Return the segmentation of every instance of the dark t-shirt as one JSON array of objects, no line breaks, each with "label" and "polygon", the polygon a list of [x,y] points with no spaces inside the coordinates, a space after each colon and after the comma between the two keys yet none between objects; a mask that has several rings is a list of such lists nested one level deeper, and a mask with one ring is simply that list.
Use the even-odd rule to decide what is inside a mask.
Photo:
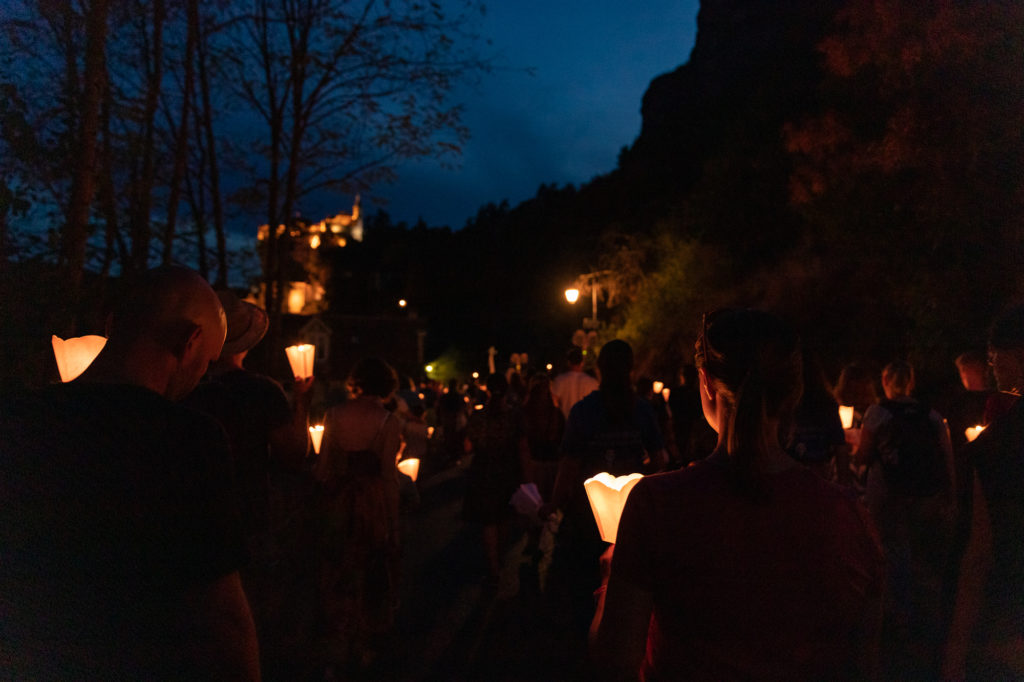
[{"label": "dark t-shirt", "polygon": [[227,432],[235,474],[241,494],[245,528],[251,532],[265,531],[268,527],[269,507],[269,475],[272,465],[269,441],[271,432],[290,423],[292,416],[288,401],[280,384],[269,377],[253,372],[235,369],[206,380],[184,401],[187,405],[214,417]]},{"label": "dark t-shirt", "polygon": [[770,477],[771,502],[759,503],[740,495],[731,483],[725,463],[710,457],[684,470],[645,477],[630,492],[619,527],[612,568],[612,581],[622,578],[652,594],[654,606],[643,670],[645,680],[688,679],[842,679],[856,675],[850,668],[854,634],[864,621],[865,609],[881,592],[884,567],[881,550],[865,509],[848,494],[800,466]]},{"label": "dark t-shirt", "polygon": [[181,645],[190,626],[181,600],[189,589],[206,585],[238,569],[245,557],[224,432],[214,421],[137,386],[72,383],[4,398],[0,411],[0,677],[33,678],[164,678],[189,676]]},{"label": "dark t-shirt", "polygon": [[647,402],[635,396],[629,422],[617,424],[612,421],[602,398],[602,392],[598,389],[572,406],[563,436],[562,447],[565,456],[580,460],[582,476],[589,477],[601,472],[607,472],[616,476],[642,471],[644,457],[663,449],[664,445],[653,407]]},{"label": "dark t-shirt", "polygon": [[1024,636],[1024,402],[1018,400],[1006,414],[999,417],[965,449],[974,466],[985,498],[991,525],[993,557],[991,573],[986,584],[983,606],[978,622],[981,642],[1004,640]]}]

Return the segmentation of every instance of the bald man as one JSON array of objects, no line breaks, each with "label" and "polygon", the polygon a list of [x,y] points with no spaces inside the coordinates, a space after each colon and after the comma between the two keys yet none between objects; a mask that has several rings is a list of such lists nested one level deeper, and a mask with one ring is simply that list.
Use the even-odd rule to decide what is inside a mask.
[{"label": "bald man", "polygon": [[109,342],[91,366],[75,381],[3,398],[0,408],[0,677],[22,679],[259,679],[256,632],[238,574],[245,555],[224,432],[214,421],[175,403],[193,389],[223,346],[226,328],[223,310],[215,293],[197,273],[183,268],[163,268],[146,273],[129,291],[109,321]]}]

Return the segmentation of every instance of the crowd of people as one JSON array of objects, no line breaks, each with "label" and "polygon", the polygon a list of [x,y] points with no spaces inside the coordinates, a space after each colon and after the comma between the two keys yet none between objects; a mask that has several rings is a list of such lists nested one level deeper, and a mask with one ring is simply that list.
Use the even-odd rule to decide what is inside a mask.
[{"label": "crowd of people", "polygon": [[[533,484],[541,501],[523,523],[551,602],[563,605],[581,653],[577,668],[537,679],[1024,679],[1024,409],[1016,398],[1024,387],[1024,308],[1013,308],[994,323],[985,353],[966,353],[955,360],[964,390],[940,400],[918,399],[914,366],[897,358],[877,374],[857,363],[844,367],[834,387],[791,324],[768,312],[734,308],[705,315],[693,356],[664,395],[635,373],[633,350],[624,340],[607,341],[587,370],[581,348],[570,348],[561,374],[514,368],[469,382],[413,384],[380,358],[364,358],[352,370],[345,395],[327,405],[319,454],[308,443],[313,380],[297,378],[288,388],[244,366],[245,357],[267,333],[267,313],[180,267],[147,272],[112,313],[105,349],[77,380],[4,396],[0,410],[0,672],[9,679],[352,679],[371,671],[400,608],[401,514],[416,508],[417,487],[398,467],[400,459],[419,458],[428,473],[457,469],[466,479],[461,519],[474,530],[485,589],[497,590],[514,509],[509,502],[523,484]],[[614,545],[602,540],[582,482],[598,473],[645,475],[629,493]]]}]

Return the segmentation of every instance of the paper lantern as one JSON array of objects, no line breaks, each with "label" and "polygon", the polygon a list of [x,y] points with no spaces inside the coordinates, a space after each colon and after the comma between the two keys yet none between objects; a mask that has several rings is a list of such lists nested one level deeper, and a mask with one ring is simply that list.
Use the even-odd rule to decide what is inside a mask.
[{"label": "paper lantern", "polygon": [[671,390],[667,387],[662,389],[661,393],[664,401],[668,402],[670,396]]},{"label": "paper lantern", "polygon": [[107,340],[104,336],[92,335],[62,339],[54,335],[52,339],[52,345],[61,380],[66,383],[78,377],[93,361],[104,347]]},{"label": "paper lantern", "polygon": [[854,410],[854,406],[838,406],[839,414],[843,429],[849,429],[853,427]]},{"label": "paper lantern", "polygon": [[654,381],[652,385],[653,391],[656,394],[660,394],[664,388],[664,383],[660,381]]},{"label": "paper lantern", "polygon": [[315,355],[315,346],[311,344],[292,345],[285,349],[294,377],[300,379],[308,378],[313,376],[313,370]]},{"label": "paper lantern", "polygon": [[432,438],[433,434],[434,434],[435,428],[434,426],[428,426],[427,428],[427,432],[428,438]]},{"label": "paper lantern", "polygon": [[309,432],[315,454],[319,454],[324,430],[324,425],[315,425],[308,428]]},{"label": "paper lantern", "polygon": [[636,473],[615,477],[608,473],[603,472],[583,482],[603,541],[615,544],[619,521],[628,495],[632,488],[643,475]]},{"label": "paper lantern", "polygon": [[543,500],[535,483],[522,483],[509,500],[510,505],[514,507],[517,512],[531,519],[536,519],[539,510],[543,503]]},{"label": "paper lantern", "polygon": [[410,478],[411,478],[414,483],[417,479],[420,463],[419,458],[410,458],[399,461],[397,465],[398,470]]},{"label": "paper lantern", "polygon": [[978,436],[986,427],[982,425],[977,425],[972,427],[968,427],[965,431],[965,434],[968,442],[971,442],[977,438]]}]

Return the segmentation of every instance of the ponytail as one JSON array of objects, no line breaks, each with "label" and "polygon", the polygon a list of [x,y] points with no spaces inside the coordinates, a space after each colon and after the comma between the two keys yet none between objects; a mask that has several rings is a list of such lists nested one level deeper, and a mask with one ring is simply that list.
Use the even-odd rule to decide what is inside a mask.
[{"label": "ponytail", "polygon": [[747,496],[762,500],[769,492],[757,466],[757,459],[777,444],[769,441],[779,435],[766,432],[765,426],[769,420],[784,419],[795,406],[802,390],[802,365],[798,336],[781,320],[770,314],[754,310],[731,310],[714,314],[711,319],[705,318],[704,330],[697,344],[697,364],[705,369],[709,382],[714,382],[716,391],[728,406],[728,421],[722,425],[731,472],[737,488]]}]

